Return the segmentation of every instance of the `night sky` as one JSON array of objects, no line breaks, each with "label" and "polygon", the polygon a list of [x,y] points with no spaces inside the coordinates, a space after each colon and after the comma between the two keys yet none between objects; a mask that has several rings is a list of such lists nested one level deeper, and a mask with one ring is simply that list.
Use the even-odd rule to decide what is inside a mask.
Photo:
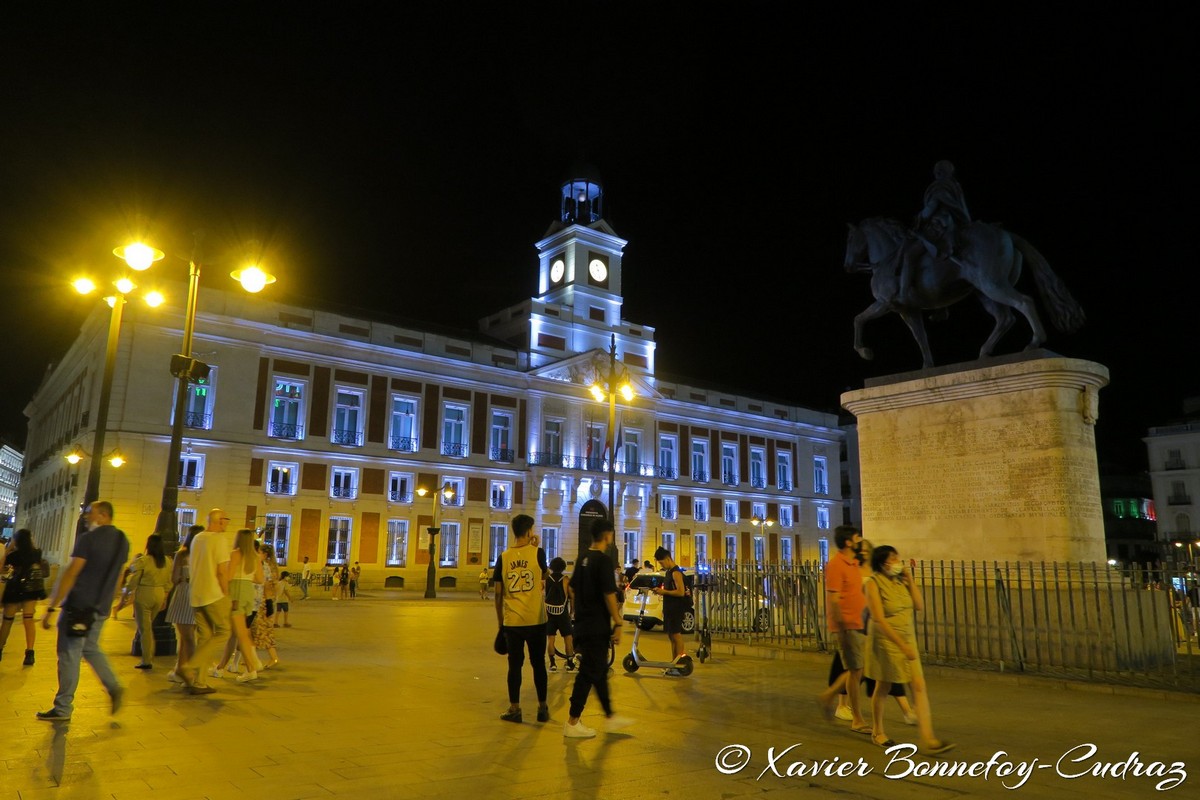
[{"label": "night sky", "polygon": [[[809,4],[640,4],[590,3],[489,4],[486,18],[471,4],[360,6],[255,4],[218,11],[172,4],[64,6],[53,12],[0,11],[0,285],[4,299],[0,435],[21,446],[25,435],[24,408],[46,368],[73,339],[89,307],[65,285],[79,269],[117,271],[111,249],[141,227],[161,250],[187,258],[194,229],[205,230],[204,262],[227,265],[254,240],[279,280],[271,297],[382,319],[423,320],[473,330],[478,318],[535,294],[537,242],[558,214],[557,187],[581,164],[597,170],[606,192],[606,219],[624,239],[624,318],[657,328],[659,372],[829,410],[867,377],[919,368],[920,354],[897,316],[877,321],[865,332],[878,360],[863,363],[852,350],[852,316],[871,302],[867,278],[842,272],[847,223],[875,215],[912,219],[938,159],[954,161],[972,214],[1020,234],[1039,249],[1084,306],[1089,323],[1073,337],[1050,332],[1047,349],[1107,364],[1113,383],[1101,393],[1100,459],[1120,469],[1145,470],[1145,428],[1177,418],[1183,397],[1200,394],[1195,348],[1195,257],[1184,245],[1194,229],[1196,164],[1192,129],[1196,80],[1183,12],[1089,11],[1074,19],[1050,16],[1044,5],[958,4],[951,17],[924,3],[815,12]],[[969,300],[929,328],[938,364],[972,359],[990,328],[990,317]],[[1018,321],[998,352],[1023,348],[1030,331]],[[183,282],[187,263],[168,259],[154,267]],[[232,288],[215,265],[203,285]],[[1018,287],[1034,292],[1028,271]]]}]

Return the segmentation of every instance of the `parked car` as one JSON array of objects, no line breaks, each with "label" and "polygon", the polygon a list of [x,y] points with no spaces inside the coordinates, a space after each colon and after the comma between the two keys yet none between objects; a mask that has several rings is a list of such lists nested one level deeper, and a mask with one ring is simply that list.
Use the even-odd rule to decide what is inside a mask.
[{"label": "parked car", "polygon": [[[665,579],[665,572],[639,572],[626,589],[622,613],[623,618],[640,626],[642,630],[648,631],[663,623],[662,609],[663,597],[654,593],[652,589],[662,585]],[[683,619],[683,633],[691,633],[695,630],[696,618],[691,593],[694,577],[685,573],[684,580],[688,593],[686,597],[687,603]],[[642,603],[645,597],[645,610],[642,614]]]},{"label": "parked car", "polygon": [[767,632],[773,625],[772,606],[763,586],[747,586],[727,575],[706,574],[701,576],[702,590],[707,593],[707,628],[712,630]]}]

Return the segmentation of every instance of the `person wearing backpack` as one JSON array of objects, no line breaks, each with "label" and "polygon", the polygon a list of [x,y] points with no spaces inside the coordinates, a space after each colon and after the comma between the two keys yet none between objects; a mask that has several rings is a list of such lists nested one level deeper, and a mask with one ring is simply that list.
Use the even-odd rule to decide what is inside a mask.
[{"label": "person wearing backpack", "polygon": [[30,529],[18,529],[0,557],[0,573],[11,567],[12,573],[4,588],[2,599],[3,609],[3,620],[0,626],[0,655],[5,645],[17,613],[21,611],[25,630],[26,646],[23,664],[29,666],[34,665],[35,624],[34,615],[37,601],[46,599],[45,580],[48,576],[48,566],[42,557],[42,552],[34,547]]},{"label": "person wearing backpack", "polygon": [[549,671],[557,673],[555,639],[557,633],[563,636],[567,671],[574,671],[575,665],[573,643],[573,632],[570,613],[570,604],[572,600],[572,592],[568,581],[563,574],[567,563],[560,557],[555,557],[549,564],[550,574],[546,582],[545,598],[547,617],[546,629],[547,641],[547,653],[549,661]]}]

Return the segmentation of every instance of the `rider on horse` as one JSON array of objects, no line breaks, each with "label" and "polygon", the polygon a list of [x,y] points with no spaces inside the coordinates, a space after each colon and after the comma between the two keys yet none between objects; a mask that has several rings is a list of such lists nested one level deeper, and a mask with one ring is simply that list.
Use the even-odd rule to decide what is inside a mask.
[{"label": "rider on horse", "polygon": [[898,292],[898,298],[910,287],[914,263],[926,252],[936,260],[953,257],[955,237],[959,229],[968,225],[971,221],[961,186],[954,177],[954,165],[946,159],[935,163],[934,171],[935,179],[924,192],[922,208],[915,221],[916,242],[907,248],[901,262]]}]

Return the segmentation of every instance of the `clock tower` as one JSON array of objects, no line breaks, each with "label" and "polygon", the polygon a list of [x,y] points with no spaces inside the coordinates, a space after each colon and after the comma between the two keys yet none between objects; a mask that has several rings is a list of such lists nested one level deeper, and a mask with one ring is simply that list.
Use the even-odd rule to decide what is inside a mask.
[{"label": "clock tower", "polygon": [[481,321],[481,329],[530,351],[530,367],[538,367],[597,349],[607,353],[611,339],[615,334],[618,350],[627,366],[653,375],[654,351],[653,328],[630,323],[622,319],[622,255],[627,242],[618,236],[603,216],[604,191],[593,171],[577,170],[558,189],[559,215],[535,246],[538,252],[537,295],[530,300],[528,316],[501,313]]}]

